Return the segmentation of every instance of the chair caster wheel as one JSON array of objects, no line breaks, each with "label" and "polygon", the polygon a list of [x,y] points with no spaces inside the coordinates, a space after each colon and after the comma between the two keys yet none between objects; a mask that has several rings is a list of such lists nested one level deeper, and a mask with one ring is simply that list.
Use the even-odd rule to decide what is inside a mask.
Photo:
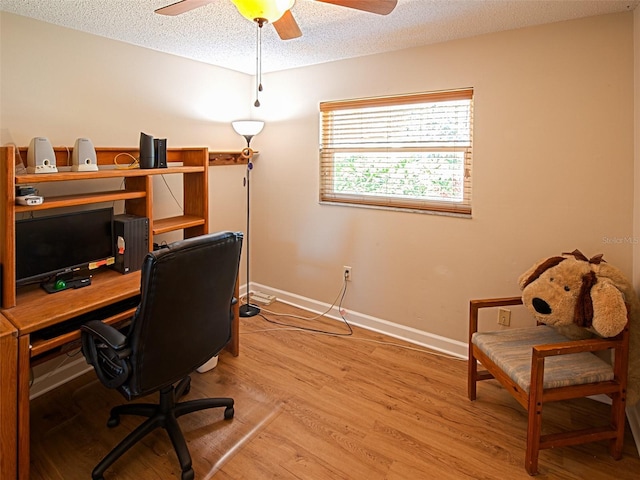
[{"label": "chair caster wheel", "polygon": [[234,407],[227,407],[224,412],[224,419],[228,420],[234,417]]},{"label": "chair caster wheel", "polygon": [[181,480],[194,480],[195,476],[194,471],[193,469],[188,469],[190,470],[183,471],[181,476]]},{"label": "chair caster wheel", "polygon": [[119,425],[120,421],[120,417],[116,415],[117,416],[112,416],[108,419],[107,423],[107,427],[112,428],[113,428]]}]

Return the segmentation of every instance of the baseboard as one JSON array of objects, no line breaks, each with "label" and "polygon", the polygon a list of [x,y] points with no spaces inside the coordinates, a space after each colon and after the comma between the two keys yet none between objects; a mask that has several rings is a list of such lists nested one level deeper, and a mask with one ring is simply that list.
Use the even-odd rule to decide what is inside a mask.
[{"label": "baseboard", "polygon": [[81,353],[78,357],[67,363],[67,356],[61,361],[57,358],[38,366],[37,371],[34,372],[34,380],[29,393],[30,400],[48,392],[69,381],[93,369],[87,364]]},{"label": "baseboard", "polygon": [[[351,325],[380,333],[453,356],[466,359],[468,355],[468,347],[465,343],[402,325],[347,309],[345,317]],[[298,295],[251,282],[252,289],[276,296],[279,301],[317,314],[327,311],[331,305]],[[338,307],[334,306],[327,314],[327,318],[342,322]],[[241,296],[247,291],[245,285],[241,290]]]}]

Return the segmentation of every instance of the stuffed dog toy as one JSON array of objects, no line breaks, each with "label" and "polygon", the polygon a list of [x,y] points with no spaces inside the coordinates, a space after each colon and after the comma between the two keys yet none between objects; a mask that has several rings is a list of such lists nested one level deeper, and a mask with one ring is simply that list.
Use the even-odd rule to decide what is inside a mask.
[{"label": "stuffed dog toy", "polygon": [[620,271],[603,260],[602,255],[598,255],[589,259],[578,250],[541,260],[519,277],[523,303],[538,321],[558,329],[562,334],[571,339],[589,338],[595,335],[602,337],[613,337],[620,333],[626,325],[628,315],[630,326],[630,342],[627,405],[633,405],[640,400],[640,301],[631,284]]}]

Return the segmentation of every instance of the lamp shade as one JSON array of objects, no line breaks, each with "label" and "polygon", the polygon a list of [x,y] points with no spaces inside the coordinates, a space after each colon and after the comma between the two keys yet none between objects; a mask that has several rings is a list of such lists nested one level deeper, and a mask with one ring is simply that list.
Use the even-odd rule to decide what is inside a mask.
[{"label": "lamp shade", "polygon": [[240,120],[232,122],[232,126],[239,135],[252,137],[260,133],[264,126],[264,122],[256,120]]},{"label": "lamp shade", "polygon": [[266,20],[270,23],[273,23],[280,19],[284,13],[292,7],[296,0],[231,0],[242,16],[251,21],[256,21],[256,19],[262,19]]}]

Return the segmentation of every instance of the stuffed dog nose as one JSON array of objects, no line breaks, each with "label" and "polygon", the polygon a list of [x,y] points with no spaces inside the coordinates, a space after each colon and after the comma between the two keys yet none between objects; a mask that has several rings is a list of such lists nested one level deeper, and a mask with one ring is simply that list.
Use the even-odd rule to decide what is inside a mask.
[{"label": "stuffed dog nose", "polygon": [[550,314],[552,310],[548,303],[540,298],[536,297],[532,299],[532,304],[534,308],[538,313],[543,314]]}]

